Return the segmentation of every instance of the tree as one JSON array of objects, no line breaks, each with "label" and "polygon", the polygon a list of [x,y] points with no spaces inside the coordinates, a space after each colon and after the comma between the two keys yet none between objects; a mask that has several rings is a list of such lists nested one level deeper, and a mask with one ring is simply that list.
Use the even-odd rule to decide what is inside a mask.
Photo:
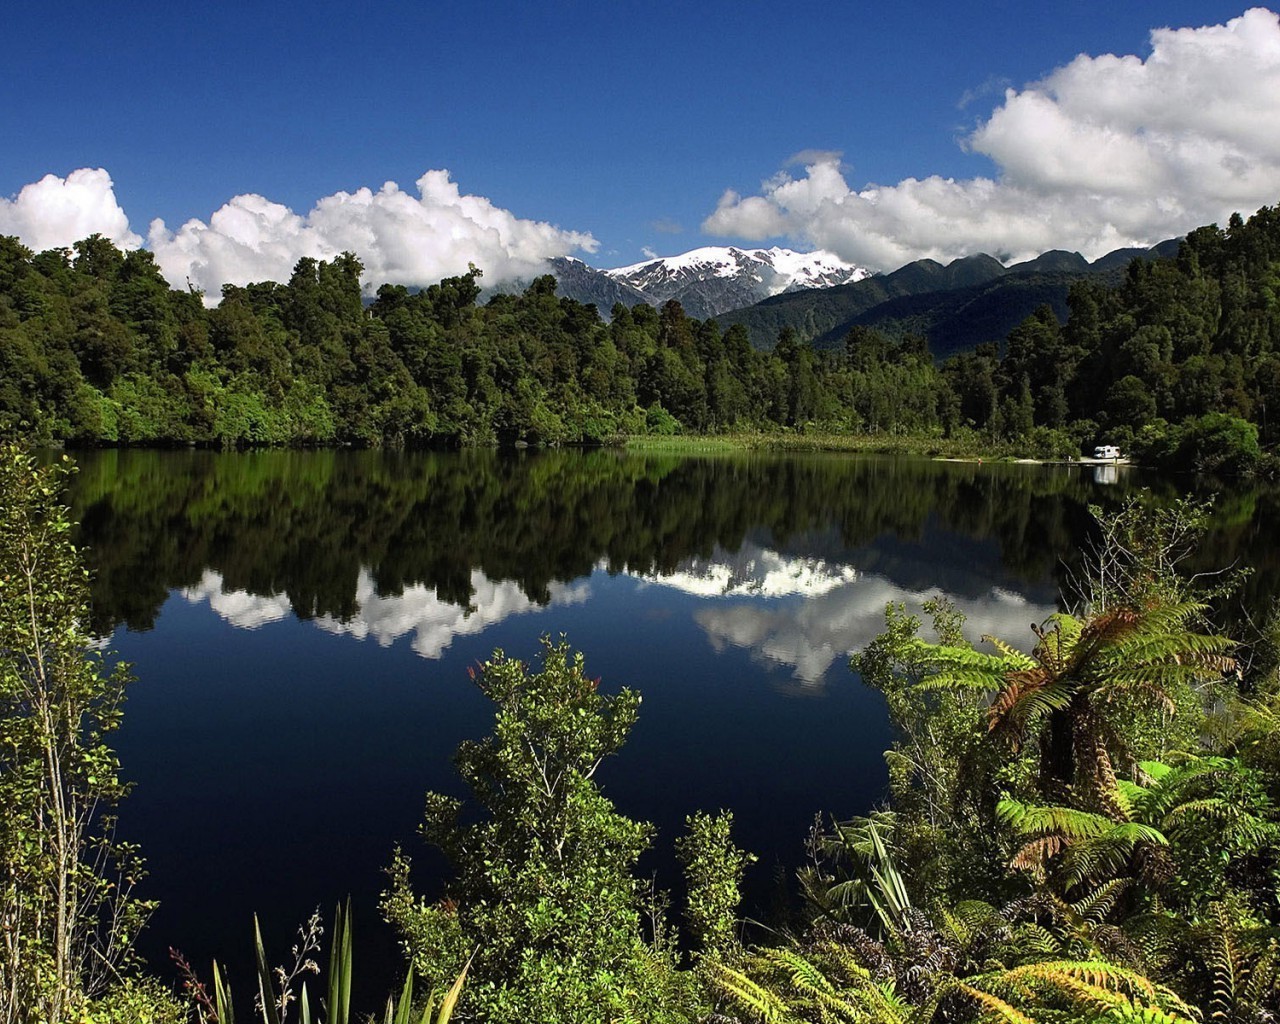
[{"label": "tree", "polygon": [[1169,604],[1119,605],[1081,617],[1059,612],[1033,630],[1038,640],[1029,656],[990,636],[1000,653],[988,655],[965,648],[938,646],[930,653],[938,672],[931,684],[996,692],[989,711],[989,729],[1010,739],[1016,747],[1034,736],[1040,756],[1039,789],[1046,796],[1059,797],[1074,791],[1101,811],[1109,811],[1116,785],[1113,755],[1133,755],[1115,720],[1134,710],[1133,701],[1173,713],[1177,689],[1217,678],[1233,664],[1227,654],[1232,644],[1224,637],[1193,632],[1189,625],[1206,610],[1203,604],[1187,601]]},{"label": "tree", "polygon": [[132,960],[132,945],[152,906],[131,894],[140,874],[135,847],[116,841],[110,810],[128,791],[106,736],[119,725],[127,675],[123,665],[108,673],[87,632],[89,617],[87,575],[71,539],[71,524],[59,496],[70,465],[68,459],[44,468],[13,446],[0,448],[0,1021],[10,1024],[65,1020],[119,981]]},{"label": "tree", "polygon": [[624,1019],[666,1021],[686,1019],[676,989],[681,982],[663,923],[647,943],[640,930],[644,889],[631,872],[650,839],[651,826],[622,817],[600,792],[594,777],[602,762],[620,748],[636,719],[640,697],[629,689],[605,697],[585,671],[584,659],[562,642],[544,641],[542,670],[531,674],[525,664],[498,651],[473,675],[497,708],[493,734],[480,742],[463,742],[454,763],[483,810],[477,821],[456,798],[429,793],[423,834],[446,853],[458,873],[444,900],[431,906],[411,893],[407,860],[398,850],[391,869],[392,886],[383,899],[384,914],[398,929],[415,968],[431,985],[449,982],[474,950],[472,981],[464,998],[488,1021],[556,1020],[570,1024]]},{"label": "tree", "polygon": [[736,913],[740,900],[740,885],[744,868],[756,858],[734,847],[731,841],[732,812],[723,811],[715,816],[700,812],[685,818],[689,833],[677,841],[676,852],[684,865],[688,888],[686,915],[690,934],[700,945],[704,955],[723,955],[735,944]]}]

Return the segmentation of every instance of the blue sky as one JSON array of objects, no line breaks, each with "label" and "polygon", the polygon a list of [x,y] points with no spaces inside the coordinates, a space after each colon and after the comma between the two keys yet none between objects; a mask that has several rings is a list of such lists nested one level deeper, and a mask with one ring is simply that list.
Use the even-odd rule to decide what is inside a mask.
[{"label": "blue sky", "polygon": [[[204,227],[233,196],[256,195],[305,219],[321,197],[394,183],[412,198],[425,171],[446,169],[460,193],[489,200],[485,217],[544,223],[520,249],[521,259],[558,247],[604,267],[726,242],[827,248],[880,270],[914,255],[953,256],[976,244],[1011,256],[1075,225],[1090,188],[1121,205],[1109,189],[1131,164],[1087,168],[1097,146],[1076,140],[1048,167],[1034,136],[1120,116],[1121,132],[1185,151],[1178,133],[1215,135],[1213,159],[1251,170],[1247,189],[1192,185],[1199,157],[1184,152],[1152,189],[1167,190],[1176,209],[1142,217],[1117,215],[1061,241],[1064,247],[1094,247],[1196,225],[1178,221],[1280,199],[1279,159],[1265,141],[1228,137],[1149,108],[1165,92],[1150,63],[1153,29],[1225,25],[1245,12],[1243,3],[1139,2],[871,4],[633,3],[317,3],[301,4],[19,4],[7,12],[0,164],[0,229],[47,243],[65,210],[50,192],[18,206],[20,190],[50,174],[62,179],[78,169],[106,169],[112,186],[89,180],[76,201],[103,205],[75,222],[80,227],[98,217],[118,241],[150,243],[169,266],[229,277],[266,269],[317,242],[313,224],[289,222],[273,262],[240,251],[281,222],[277,206],[237,209],[255,225],[229,242],[215,231],[179,233],[192,217]],[[1260,119],[1269,133],[1280,136],[1268,73],[1280,69],[1265,10],[1232,36],[1254,39],[1252,84],[1226,80],[1241,61],[1206,36],[1187,35],[1172,61],[1185,62],[1178,79]],[[843,195],[935,176],[960,182],[1016,180],[1021,195],[938,234],[924,228],[974,204],[974,191],[931,199],[918,224],[902,205],[920,206],[917,193],[852,204]],[[1131,86],[1106,84],[1106,54],[1135,55],[1152,81],[1132,83],[1134,116],[1114,114]],[[1027,214],[1032,192],[1056,210],[1045,230],[973,231],[973,225]],[[393,253],[365,261],[390,276],[433,272],[459,257],[456,246],[425,266]],[[1052,110],[1034,107],[1031,86],[1079,56],[1088,58],[1079,75],[1048,90]],[[384,220],[325,233],[329,245],[387,230]],[[430,247],[429,229],[459,233],[456,217],[387,243]],[[812,202],[780,188],[779,171],[810,187]],[[1008,87],[1028,102],[1004,112]],[[439,179],[436,202],[457,205]],[[152,235],[152,219],[163,218],[168,234]],[[1177,98],[1182,108],[1201,106],[1193,94]],[[1084,170],[1063,169],[1078,152]],[[1056,186],[1077,195],[1065,207]]]}]

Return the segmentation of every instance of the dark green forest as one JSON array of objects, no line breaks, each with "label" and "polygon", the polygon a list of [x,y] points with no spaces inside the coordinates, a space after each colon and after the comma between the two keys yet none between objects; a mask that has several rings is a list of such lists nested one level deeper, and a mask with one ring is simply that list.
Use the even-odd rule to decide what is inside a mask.
[{"label": "dark green forest", "polygon": [[1248,220],[1191,231],[1173,260],[1133,259],[1117,287],[1089,277],[1071,285],[1065,325],[1048,303],[1012,331],[936,363],[924,338],[855,324],[836,349],[814,349],[785,327],[768,353],[752,347],[746,328],[690,319],[674,301],[661,308],[615,306],[607,323],[594,307],[554,295],[554,277],[539,278],[520,295],[496,295],[483,304],[476,270],[417,292],[384,284],[371,304],[362,299],[361,263],[348,252],[328,262],[302,258],[288,282],[226,286],[215,309],[197,291],[170,289],[147,250],[123,252],[96,235],[69,249],[32,253],[13,238],[0,238],[0,433],[34,443],[418,446],[599,443],[630,435],[760,430],[930,437],[1015,446],[1029,455],[1075,455],[1106,439],[1149,461],[1233,472],[1250,469],[1274,438],[1267,411],[1280,408],[1280,212],[1266,207]]}]

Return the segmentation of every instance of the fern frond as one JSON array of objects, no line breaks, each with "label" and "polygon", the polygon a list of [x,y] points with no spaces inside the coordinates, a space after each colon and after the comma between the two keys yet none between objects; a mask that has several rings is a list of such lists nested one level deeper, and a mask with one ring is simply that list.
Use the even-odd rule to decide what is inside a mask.
[{"label": "fern frond", "polygon": [[[1000,655],[994,655],[967,648],[931,644],[917,638],[908,646],[908,653],[933,669],[954,668],[980,669],[996,675],[1003,674],[1019,666],[1011,663],[1010,659]],[[1017,654],[1019,660],[1026,659],[1026,655]]]},{"label": "fern frond", "polygon": [[800,991],[811,994],[822,992],[830,993],[835,991],[834,986],[813,963],[791,950],[784,948],[771,948],[765,950],[763,954],[768,961],[788,975],[792,986]]},{"label": "fern frond", "polygon": [[1174,770],[1171,766],[1162,762],[1149,760],[1139,762],[1138,767],[1148,779],[1158,783]]},{"label": "fern frond", "polygon": [[1276,939],[1272,939],[1255,961],[1245,987],[1245,996],[1252,1003],[1260,1002],[1264,996],[1280,989],[1280,947]]},{"label": "fern frond", "polygon": [[1127,998],[1112,1007],[1106,1014],[1106,1020],[1120,1022],[1120,1024],[1199,1024],[1194,1019],[1173,1014],[1155,1006],[1147,1005],[1138,1005]]},{"label": "fern frond", "polygon": [[1109,962],[1100,960],[1061,960],[1037,963],[1012,969],[1008,974],[1054,985],[1063,983],[1064,979],[1114,993],[1140,992],[1148,999],[1157,999],[1157,986],[1139,973]]},{"label": "fern frond", "polygon": [[1069,841],[1095,838],[1104,835],[1116,825],[1109,817],[1070,807],[1031,805],[1007,797],[998,801],[996,812],[999,819],[1009,825],[1020,835],[1058,835]]},{"label": "fern frond", "polygon": [[1063,849],[1064,839],[1056,834],[1037,838],[1023,845],[1009,861],[1009,866],[1017,870],[1029,871],[1035,873],[1042,873],[1049,861]]},{"label": "fern frond", "polygon": [[1216,1019],[1233,1017],[1238,991],[1246,980],[1248,968],[1242,961],[1241,952],[1236,943],[1233,925],[1223,904],[1215,904],[1214,908],[1217,927],[1206,957],[1212,975],[1211,1016]]},{"label": "fern frond", "polygon": [[1072,909],[1081,919],[1094,924],[1101,923],[1110,913],[1120,898],[1131,886],[1131,879],[1115,878],[1101,884],[1081,900],[1071,904]]},{"label": "fern frond", "polygon": [[1037,661],[1032,657],[1014,647],[997,637],[985,633],[980,639],[995,646],[1002,655],[1008,670],[1014,671],[1037,668]]},{"label": "fern frond", "polygon": [[956,986],[958,991],[962,992],[978,1003],[989,1013],[994,1015],[996,1019],[1006,1021],[1010,1024],[1035,1024],[1034,1019],[1023,1013],[1007,1002],[995,995],[968,983],[960,982]]},{"label": "fern frond", "polygon": [[743,973],[719,963],[712,962],[710,980],[715,988],[745,1010],[756,1015],[765,1024],[784,1024],[789,1018],[789,1008],[785,1001],[774,992],[758,983]]},{"label": "fern frond", "polygon": [[1060,943],[1056,936],[1045,927],[1035,922],[1025,922],[1017,926],[1014,932],[1015,946],[1020,950],[1026,950],[1041,956],[1049,956],[1061,954]]}]

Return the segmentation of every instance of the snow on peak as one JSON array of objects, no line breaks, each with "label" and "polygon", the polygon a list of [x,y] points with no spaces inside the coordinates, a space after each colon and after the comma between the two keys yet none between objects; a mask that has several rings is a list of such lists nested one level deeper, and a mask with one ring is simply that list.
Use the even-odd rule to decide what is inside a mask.
[{"label": "snow on peak", "polygon": [[743,249],[736,247],[705,246],[672,256],[653,259],[604,272],[611,277],[645,289],[661,282],[687,280],[693,277],[743,278],[756,282],[763,297],[801,288],[824,287],[856,281],[868,276],[868,271],[842,260],[836,255],[822,250],[806,253],[778,247],[766,249]]}]

